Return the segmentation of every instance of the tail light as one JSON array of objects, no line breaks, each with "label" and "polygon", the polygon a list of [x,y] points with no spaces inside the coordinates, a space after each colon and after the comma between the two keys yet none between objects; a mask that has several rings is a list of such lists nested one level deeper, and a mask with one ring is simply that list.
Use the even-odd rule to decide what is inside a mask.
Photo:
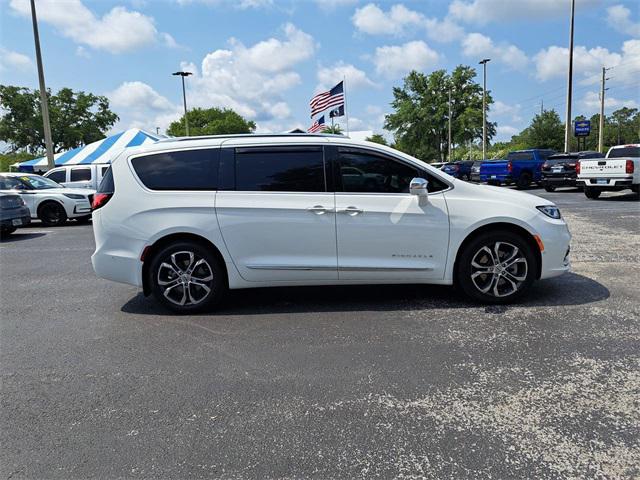
[{"label": "tail light", "polygon": [[92,210],[96,210],[102,207],[110,200],[113,195],[112,193],[96,193],[93,199],[92,206]]},{"label": "tail light", "polygon": [[512,163],[510,160],[507,164],[507,171],[510,173],[512,173],[513,168]]},{"label": "tail light", "polygon": [[579,174],[580,174],[581,170],[581,164],[579,160],[578,163],[577,161],[575,165],[576,173]]},{"label": "tail light", "polygon": [[625,170],[626,174],[633,174],[634,172],[634,162],[631,160],[626,160],[626,166]]}]

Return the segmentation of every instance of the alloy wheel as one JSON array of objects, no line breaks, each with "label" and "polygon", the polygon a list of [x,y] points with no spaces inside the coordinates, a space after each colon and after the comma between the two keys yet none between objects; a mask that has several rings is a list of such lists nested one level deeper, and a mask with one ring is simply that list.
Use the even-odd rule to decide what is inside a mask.
[{"label": "alloy wheel", "polygon": [[518,291],[527,278],[528,268],[528,262],[518,247],[510,243],[497,241],[481,247],[473,256],[471,262],[471,279],[473,284],[481,293],[500,298],[512,295]]},{"label": "alloy wheel", "polygon": [[203,302],[209,295],[213,289],[214,277],[213,270],[207,261],[192,251],[182,250],[173,253],[160,264],[157,275],[157,283],[166,299],[172,303],[180,306],[197,305]]}]

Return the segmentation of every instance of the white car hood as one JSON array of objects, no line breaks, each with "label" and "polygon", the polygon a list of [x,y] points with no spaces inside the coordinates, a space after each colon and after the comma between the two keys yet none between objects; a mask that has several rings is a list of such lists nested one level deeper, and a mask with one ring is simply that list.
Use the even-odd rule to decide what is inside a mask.
[{"label": "white car hood", "polygon": [[505,187],[486,185],[471,184],[460,180],[455,180],[455,187],[472,190],[477,195],[481,195],[484,197],[490,196],[491,198],[513,204],[523,205],[527,205],[534,208],[538,206],[549,205],[556,206],[553,202],[538,196]]}]

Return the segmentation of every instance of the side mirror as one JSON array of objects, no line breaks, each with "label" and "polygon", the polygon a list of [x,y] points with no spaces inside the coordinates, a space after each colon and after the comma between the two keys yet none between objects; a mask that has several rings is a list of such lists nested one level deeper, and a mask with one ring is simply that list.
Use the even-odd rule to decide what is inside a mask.
[{"label": "side mirror", "polygon": [[410,194],[419,196],[420,197],[424,197],[428,196],[428,181],[423,178],[416,177],[411,180],[410,185]]}]

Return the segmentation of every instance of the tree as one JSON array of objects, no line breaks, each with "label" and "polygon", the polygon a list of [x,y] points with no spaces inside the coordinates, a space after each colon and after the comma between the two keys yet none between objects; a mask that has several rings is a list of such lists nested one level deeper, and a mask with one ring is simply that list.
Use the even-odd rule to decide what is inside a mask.
[{"label": "tree", "polygon": [[[395,112],[385,117],[385,129],[394,132],[396,147],[423,160],[444,160],[447,150],[448,138],[449,92],[451,88],[452,112],[452,141],[454,145],[464,145],[482,139],[482,86],[475,82],[476,71],[472,67],[460,65],[449,75],[443,70],[438,70],[428,75],[413,71],[405,78],[403,87],[394,87],[393,91],[394,99],[391,104]],[[489,141],[496,134],[496,124],[487,121],[487,136]],[[491,95],[487,92],[487,111],[493,102]]]},{"label": "tree", "polygon": [[339,124],[336,124],[332,126],[327,126],[323,129],[322,133],[334,134],[338,135],[342,135],[343,131]]},{"label": "tree", "polygon": [[365,138],[365,141],[371,141],[369,142],[377,143],[383,145],[388,145],[387,141],[386,140],[383,135],[379,134],[374,134],[369,137]]},{"label": "tree", "polygon": [[[188,111],[188,116],[190,135],[196,136],[203,135],[213,135],[236,134],[253,133],[256,127],[254,121],[248,121],[231,109],[222,109],[213,107],[208,109],[196,108]],[[184,118],[184,114],[179,120],[172,122],[167,130],[167,134],[174,136],[186,136]]]},{"label": "tree", "polygon": [[[68,88],[63,88],[55,94],[47,91],[54,152],[58,152],[78,147],[104,138],[107,131],[115,124],[119,117],[109,109],[109,102],[106,97],[80,91],[76,92]],[[45,150],[43,125],[40,107],[39,91],[21,87],[0,85],[0,105],[2,112],[0,119],[0,137],[9,144],[12,151],[24,150],[35,154]]]},{"label": "tree", "polygon": [[513,137],[511,143],[516,144],[524,145],[528,148],[548,148],[560,151],[564,151],[564,125],[561,121],[559,116],[555,110],[548,110],[534,116],[530,125],[519,134]]}]

